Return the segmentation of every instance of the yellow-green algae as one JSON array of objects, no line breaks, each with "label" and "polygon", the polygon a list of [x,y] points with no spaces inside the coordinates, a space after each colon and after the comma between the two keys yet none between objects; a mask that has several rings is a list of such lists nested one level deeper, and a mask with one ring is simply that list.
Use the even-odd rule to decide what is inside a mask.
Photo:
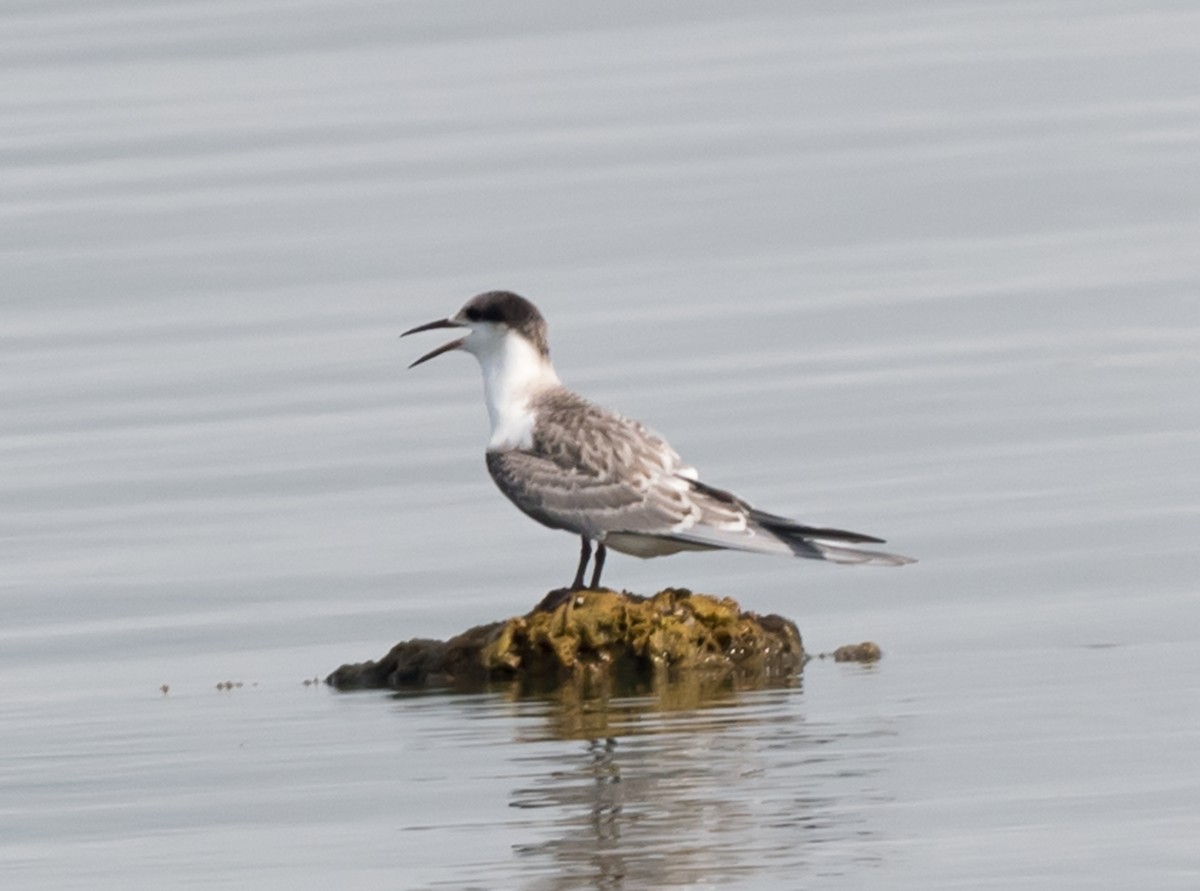
[{"label": "yellow-green algae", "polygon": [[693,674],[732,678],[735,682],[766,682],[794,675],[806,659],[798,629],[793,622],[775,615],[761,616],[743,611],[735,600],[668,588],[649,598],[606,590],[585,590],[572,593],[558,606],[471,629],[447,641],[415,640],[399,643],[382,660],[342,666],[326,679],[338,689],[375,688],[403,689],[433,685],[468,687],[495,681],[517,680],[533,688],[550,689],[568,682],[584,682],[589,686],[622,687]]}]

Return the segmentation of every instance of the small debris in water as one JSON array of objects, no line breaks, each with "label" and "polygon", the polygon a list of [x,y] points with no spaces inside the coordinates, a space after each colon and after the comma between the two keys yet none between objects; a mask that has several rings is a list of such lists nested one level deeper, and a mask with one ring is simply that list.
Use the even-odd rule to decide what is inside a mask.
[{"label": "small debris in water", "polygon": [[160,686],[160,690],[164,695],[168,694],[170,689],[169,685],[164,683]]},{"label": "small debris in water", "polygon": [[831,654],[821,654],[820,658],[824,659],[832,657],[835,662],[847,662],[870,663],[878,661],[882,658],[882,650],[876,642],[866,641],[861,643],[840,646]]}]

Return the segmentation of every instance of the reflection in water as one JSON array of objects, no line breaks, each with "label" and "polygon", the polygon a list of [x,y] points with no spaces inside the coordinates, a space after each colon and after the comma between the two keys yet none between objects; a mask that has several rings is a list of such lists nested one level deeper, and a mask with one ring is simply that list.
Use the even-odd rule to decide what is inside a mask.
[{"label": "reflection in water", "polygon": [[520,740],[524,748],[516,758],[530,779],[512,792],[512,806],[536,818],[522,825],[533,839],[514,845],[517,872],[530,887],[549,889],[577,887],[636,888],[772,877],[778,880],[839,872],[853,864],[858,868],[876,859],[868,854],[873,835],[862,808],[879,795],[870,784],[880,769],[879,727],[814,727],[806,721],[799,678],[794,687],[756,692],[721,690],[699,699],[694,685],[662,691],[662,696],[580,702],[571,697],[542,704],[542,733]]},{"label": "reflection in water", "polygon": [[639,685],[597,697],[589,687],[570,684],[563,685],[545,698],[552,706],[545,715],[546,723],[532,734],[533,738],[576,739],[586,740],[649,733],[661,733],[665,724],[675,716],[692,722],[701,721],[705,715],[716,715],[716,710],[740,705],[739,694],[769,688],[800,688],[802,677],[769,678],[758,676],[740,683],[724,676],[693,673],[668,681]]}]

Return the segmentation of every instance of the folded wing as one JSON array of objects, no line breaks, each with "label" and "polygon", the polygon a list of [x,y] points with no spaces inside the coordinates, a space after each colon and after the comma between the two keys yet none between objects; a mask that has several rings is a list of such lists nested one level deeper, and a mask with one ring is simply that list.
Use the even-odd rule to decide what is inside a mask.
[{"label": "folded wing", "polygon": [[600,408],[563,389],[541,396],[537,405],[531,448],[488,452],[487,467],[498,487],[523,512],[551,528],[568,530],[608,544],[614,549],[642,556],[655,556],[687,549],[729,549],[800,556],[849,563],[903,564],[911,559],[858,546],[882,542],[878,538],[842,530],[808,526],[784,517],[758,510],[731,493],[703,484],[666,441],[641,425]]}]

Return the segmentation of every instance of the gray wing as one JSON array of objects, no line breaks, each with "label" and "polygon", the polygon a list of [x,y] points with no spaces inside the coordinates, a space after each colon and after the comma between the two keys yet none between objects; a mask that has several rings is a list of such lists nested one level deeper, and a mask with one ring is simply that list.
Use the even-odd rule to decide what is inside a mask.
[{"label": "gray wing", "polygon": [[607,542],[616,549],[646,557],[687,549],[731,549],[790,555],[852,563],[902,564],[911,559],[857,547],[880,539],[842,530],[810,527],[785,518],[757,510],[733,494],[699,483],[695,469],[687,466],[665,440],[638,423],[597,407],[563,388],[538,397],[531,448],[487,453],[487,468],[499,488],[522,511],[543,524]]},{"label": "gray wing", "polygon": [[690,483],[696,474],[664,440],[638,423],[598,407],[563,389],[538,398],[531,448],[487,453],[487,467],[498,487],[520,509],[543,524],[600,539],[612,532],[671,537],[700,523],[745,525],[747,519],[741,507],[716,503],[696,492]]}]

